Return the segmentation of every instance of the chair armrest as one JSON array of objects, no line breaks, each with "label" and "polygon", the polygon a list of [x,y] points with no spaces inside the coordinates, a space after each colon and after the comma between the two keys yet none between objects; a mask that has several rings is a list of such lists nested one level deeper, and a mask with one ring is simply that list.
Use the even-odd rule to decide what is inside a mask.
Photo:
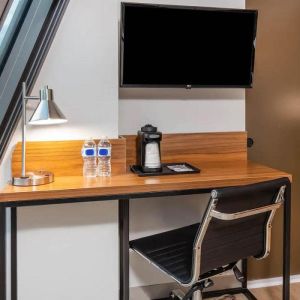
[{"label": "chair armrest", "polygon": [[281,206],[282,202],[279,202],[274,204],[249,210],[244,211],[240,212],[232,213],[233,214],[224,213],[214,210],[211,211],[211,216],[214,218],[221,220],[227,221],[239,219],[264,213],[277,210],[280,206]]}]

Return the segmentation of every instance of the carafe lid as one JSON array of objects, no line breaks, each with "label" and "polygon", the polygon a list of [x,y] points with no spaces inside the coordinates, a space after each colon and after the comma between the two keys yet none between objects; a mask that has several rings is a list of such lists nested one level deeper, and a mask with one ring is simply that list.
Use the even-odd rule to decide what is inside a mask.
[{"label": "carafe lid", "polygon": [[147,124],[141,128],[141,130],[142,132],[153,133],[157,132],[157,127],[155,127],[150,124]]}]

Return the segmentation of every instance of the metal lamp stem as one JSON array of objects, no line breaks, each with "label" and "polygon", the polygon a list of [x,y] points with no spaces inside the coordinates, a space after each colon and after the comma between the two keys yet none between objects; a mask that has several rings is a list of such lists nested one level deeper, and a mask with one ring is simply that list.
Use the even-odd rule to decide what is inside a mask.
[{"label": "metal lamp stem", "polygon": [[36,100],[40,100],[40,97],[32,96],[27,96],[27,89],[26,82],[23,82],[22,85],[22,164],[21,177],[26,177],[26,126],[27,122],[26,111],[26,101],[29,99]]},{"label": "metal lamp stem", "polygon": [[26,84],[24,81],[22,84],[22,171],[21,175],[22,177],[26,177],[26,92],[27,94],[26,88]]}]

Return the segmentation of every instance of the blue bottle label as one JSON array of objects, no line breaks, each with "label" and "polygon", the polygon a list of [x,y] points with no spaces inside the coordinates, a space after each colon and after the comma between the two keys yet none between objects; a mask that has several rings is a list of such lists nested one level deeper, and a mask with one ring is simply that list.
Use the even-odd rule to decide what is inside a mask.
[{"label": "blue bottle label", "polygon": [[82,157],[94,157],[96,156],[96,152],[94,148],[85,148],[83,149],[82,150]]},{"label": "blue bottle label", "polygon": [[98,156],[100,157],[107,156],[111,156],[111,148],[107,147],[101,147],[103,148],[99,148],[98,151]]}]

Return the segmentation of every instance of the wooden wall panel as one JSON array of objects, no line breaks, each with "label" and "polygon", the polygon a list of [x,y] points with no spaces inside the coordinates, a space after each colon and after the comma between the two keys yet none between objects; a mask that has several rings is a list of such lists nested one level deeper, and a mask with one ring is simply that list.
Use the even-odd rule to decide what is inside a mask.
[{"label": "wooden wall panel", "polygon": [[[291,270],[292,274],[300,274],[300,241],[299,236],[300,220],[299,216],[300,206],[299,198],[300,194],[300,140],[299,136],[300,128],[299,104],[300,94],[300,74],[299,70],[300,62],[300,0],[294,0],[284,1],[280,0],[246,0],[247,9],[259,9],[258,32],[256,45],[256,58],[253,89],[247,89],[246,94],[246,125],[250,135],[254,140],[254,145],[249,151],[249,159],[292,173],[294,181],[292,191],[292,231]],[[275,216],[273,224],[271,254],[267,259],[259,262],[253,261],[249,264],[249,278],[254,279],[271,278],[281,276],[282,239],[282,211]],[[300,299],[300,295],[296,299]]]},{"label": "wooden wall panel", "polygon": [[[247,134],[244,132],[232,132],[230,133],[199,133],[177,134],[165,134],[161,145],[162,151],[162,160],[166,162],[194,161],[243,160],[247,160]],[[81,155],[82,139],[75,141],[60,141],[38,142],[27,142],[27,162],[26,169],[31,171],[40,170],[52,171],[57,176],[80,176],[82,173],[82,168],[83,164]],[[121,174],[126,173],[126,166],[136,163],[136,136],[131,135],[112,140],[112,174]],[[20,174],[21,168],[21,143],[18,143],[13,153],[12,162],[12,172],[14,176]]]},{"label": "wooden wall panel", "polygon": [[[82,175],[82,171],[83,163],[81,155],[81,148],[83,144],[83,140],[77,140],[75,141],[60,141],[38,142],[27,142],[26,146],[27,148],[27,154],[26,156],[27,160],[26,169],[31,171],[40,170],[45,170],[53,172],[57,176],[78,176]],[[112,174],[121,174],[126,172],[126,140],[123,138],[111,140],[112,146]],[[18,143],[13,153],[12,162],[12,172],[14,176],[21,173],[21,143]]]},{"label": "wooden wall panel", "polygon": [[[164,134],[161,145],[162,161],[166,162],[177,161],[177,162],[203,160],[207,161],[228,160],[234,159],[245,160],[247,159],[247,132],[226,132],[224,133],[197,133],[175,134]],[[136,163],[136,135],[125,135],[127,143],[127,165],[131,165]]]}]

